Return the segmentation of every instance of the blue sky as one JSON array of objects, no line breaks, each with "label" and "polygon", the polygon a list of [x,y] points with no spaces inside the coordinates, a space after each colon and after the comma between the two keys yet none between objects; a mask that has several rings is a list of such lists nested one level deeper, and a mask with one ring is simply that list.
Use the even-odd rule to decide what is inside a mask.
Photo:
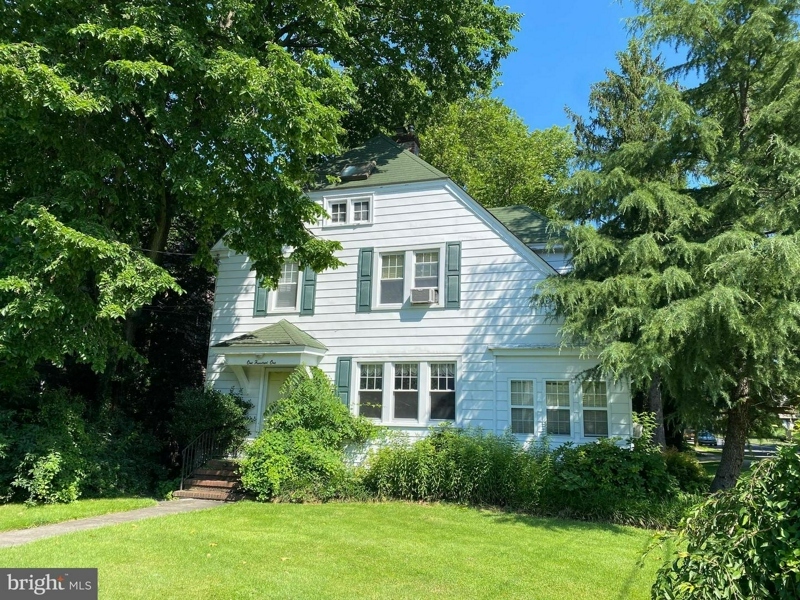
[{"label": "blue sky", "polygon": [[616,69],[615,53],[625,48],[628,37],[623,19],[635,13],[629,2],[624,5],[608,0],[501,0],[497,4],[508,4],[514,12],[525,13],[513,44],[519,49],[502,63],[501,86],[494,95],[505,100],[506,104],[517,112],[531,129],[570,124],[564,112],[565,105],[580,114],[586,114],[591,83],[605,79],[605,69]]}]

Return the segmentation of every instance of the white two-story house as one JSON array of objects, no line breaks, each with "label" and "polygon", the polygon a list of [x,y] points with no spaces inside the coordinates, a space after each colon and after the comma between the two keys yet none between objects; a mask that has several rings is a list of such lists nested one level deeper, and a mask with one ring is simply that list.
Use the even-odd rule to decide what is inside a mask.
[{"label": "white two-story house", "polygon": [[[247,256],[231,253],[221,240],[214,249],[219,261],[207,372],[209,384],[225,392],[233,388],[254,404],[254,435],[260,430],[265,406],[277,398],[290,370],[301,364],[317,366],[331,377],[341,398],[352,412],[415,435],[446,421],[460,427],[475,426],[499,433],[510,430],[526,442],[548,435],[553,444],[591,441],[604,436],[627,438],[632,434],[630,391],[626,382],[584,376],[595,363],[581,356],[580,350],[561,349],[557,326],[531,304],[534,283],[569,267],[563,253],[547,251],[545,219],[524,206],[486,210],[444,174],[416,156],[416,141],[407,135],[400,144],[383,135],[329,162],[310,197],[323,205],[329,217],[309,228],[316,236],[339,241],[343,248],[338,254],[345,267],[320,273],[299,269],[297,263],[285,262],[277,290],[261,288]],[[325,184],[325,174],[340,176],[340,183]]]}]

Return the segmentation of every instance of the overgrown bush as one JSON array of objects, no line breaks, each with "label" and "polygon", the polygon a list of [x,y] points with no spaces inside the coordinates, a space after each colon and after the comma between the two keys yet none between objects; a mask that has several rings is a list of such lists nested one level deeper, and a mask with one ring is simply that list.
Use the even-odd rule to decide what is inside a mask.
[{"label": "overgrown bush", "polygon": [[345,450],[348,446],[366,443],[376,432],[375,426],[365,418],[353,416],[340,400],[327,376],[320,369],[300,367],[288,377],[281,391],[281,398],[266,409],[264,421],[264,428],[258,438],[245,447],[245,456],[240,465],[243,487],[256,495],[259,500],[279,499],[292,501],[321,500],[349,496],[357,486],[354,472],[345,465]]},{"label": "overgrown bush", "polygon": [[679,487],[682,491],[694,494],[699,494],[709,491],[710,479],[708,474],[696,458],[693,452],[680,452],[674,448],[668,448],[664,453],[664,458],[668,473],[675,478]]},{"label": "overgrown bush", "polygon": [[649,441],[653,423],[644,419],[645,434],[630,447],[618,445],[614,440],[602,439],[593,444],[580,445],[566,444],[554,450],[549,450],[546,440],[526,450],[511,433],[500,436],[477,429],[460,430],[449,427],[435,429],[425,438],[412,444],[400,441],[379,449],[371,458],[364,482],[367,489],[380,498],[454,502],[505,507],[541,514],[600,520],[644,526],[660,526],[677,524],[687,508],[698,499],[680,493],[674,478],[669,475],[660,450]]},{"label": "overgrown bush", "polygon": [[455,429],[449,425],[434,430],[426,437],[412,444],[402,440],[381,448],[371,458],[364,482],[367,488],[379,498],[396,498],[412,500],[441,501],[530,509],[538,506],[543,487],[550,478],[552,462],[545,446],[536,446],[527,452],[511,433],[500,436],[477,429]]},{"label": "overgrown bush", "polygon": [[796,443],[779,449],[777,456],[760,462],[741,477],[734,488],[716,493],[693,509],[683,522],[672,540],[677,547],[684,548],[672,563],[661,567],[651,597],[678,600],[734,599],[775,600],[800,598],[800,468],[800,446]]},{"label": "overgrown bush", "polygon": [[187,388],[178,392],[171,416],[170,431],[178,446],[182,448],[208,429],[217,429],[217,439],[226,452],[238,449],[249,434],[252,418],[247,415],[254,405],[233,393],[224,393],[209,387],[202,388]]},{"label": "overgrown bush", "polygon": [[129,420],[116,413],[104,410],[92,420],[86,419],[86,404],[83,399],[61,390],[43,392],[36,400],[36,410],[24,408],[6,411],[0,417],[4,423],[0,443],[4,466],[0,474],[6,499],[20,499],[33,503],[70,502],[82,496],[102,496],[146,493],[164,472],[157,462],[158,445]]}]

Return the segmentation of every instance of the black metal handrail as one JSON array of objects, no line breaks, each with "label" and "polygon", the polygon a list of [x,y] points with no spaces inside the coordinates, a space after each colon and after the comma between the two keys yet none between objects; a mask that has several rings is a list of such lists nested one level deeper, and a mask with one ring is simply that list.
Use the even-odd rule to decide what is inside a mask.
[{"label": "black metal handrail", "polygon": [[204,431],[199,435],[182,450],[182,455],[181,478],[180,489],[183,490],[185,481],[200,467],[213,458],[221,458],[225,449],[220,446],[220,428],[211,428]]}]

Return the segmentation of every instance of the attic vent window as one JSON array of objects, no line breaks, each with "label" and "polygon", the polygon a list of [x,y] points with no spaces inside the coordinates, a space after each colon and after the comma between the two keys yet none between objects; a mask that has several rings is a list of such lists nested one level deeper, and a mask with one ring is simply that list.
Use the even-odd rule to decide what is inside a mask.
[{"label": "attic vent window", "polygon": [[339,175],[340,179],[344,182],[351,181],[364,180],[368,178],[376,167],[376,163],[373,161],[365,163],[346,165],[341,171]]}]

